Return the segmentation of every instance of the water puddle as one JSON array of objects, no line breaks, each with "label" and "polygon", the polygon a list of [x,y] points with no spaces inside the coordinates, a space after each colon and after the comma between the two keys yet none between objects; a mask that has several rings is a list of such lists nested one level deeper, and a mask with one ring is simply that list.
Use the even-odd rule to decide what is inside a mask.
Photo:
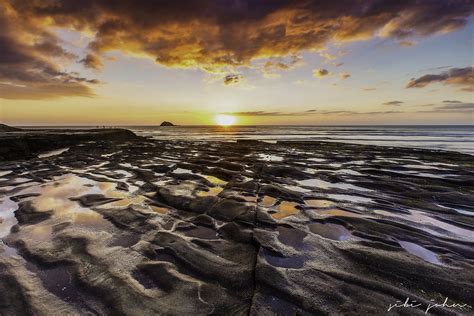
[{"label": "water puddle", "polygon": [[11,183],[20,184],[30,182],[32,181],[32,179],[23,177],[17,177],[10,181]]},{"label": "water puddle", "polygon": [[303,267],[306,259],[301,256],[289,257],[285,257],[277,253],[272,251],[265,248],[261,248],[260,254],[266,261],[269,264],[276,267],[296,269],[299,269]]},{"label": "water puddle", "polygon": [[363,176],[363,174],[357,171],[349,169],[340,169],[335,172],[338,173],[349,175],[358,176]]},{"label": "water puddle", "polygon": [[112,247],[113,247],[117,246],[125,248],[129,248],[139,242],[141,238],[139,234],[123,234],[114,238],[113,242],[108,245]]},{"label": "water puddle", "polygon": [[11,227],[18,223],[14,213],[18,208],[18,203],[14,202],[8,197],[4,197],[0,202],[0,239],[6,237],[10,233]]},{"label": "water puddle", "polygon": [[174,171],[173,169],[173,173],[180,174],[191,174],[193,173],[192,170],[189,169],[177,168]]},{"label": "water puddle", "polygon": [[439,207],[446,209],[452,210],[460,214],[466,215],[469,216],[474,216],[474,211],[472,211],[461,209],[458,207],[449,206],[445,206],[440,204],[435,204]]},{"label": "water puddle", "polygon": [[197,186],[197,184],[191,181],[184,181],[179,184],[175,185],[167,185],[166,187],[170,192],[173,195],[178,196],[193,197],[193,193],[195,190]]},{"label": "water puddle", "polygon": [[368,192],[372,190],[361,187],[346,183],[333,183],[318,179],[309,179],[305,180],[296,180],[299,185],[310,187],[314,187],[324,189],[329,189],[333,188],[345,190],[349,190],[364,191]]},{"label": "water puddle", "polygon": [[350,231],[345,228],[344,226],[336,224],[328,223],[314,223],[308,225],[311,232],[319,235],[325,238],[338,241],[344,241],[350,239],[351,235]]},{"label": "water puddle", "polygon": [[212,187],[211,189],[210,187],[208,191],[200,191],[196,194],[201,197],[212,196],[216,196],[224,189],[220,187]]},{"label": "water puddle", "polygon": [[[404,220],[409,221],[416,223],[420,225],[429,226],[435,227],[444,231],[446,231],[448,236],[452,234],[462,238],[462,239],[473,240],[474,236],[474,231],[468,230],[431,217],[426,213],[419,211],[409,210],[409,214],[400,214],[392,213],[387,211],[379,210],[375,210],[374,213],[386,216],[392,217],[396,217]],[[439,232],[432,229],[426,228],[421,228],[425,231],[439,235]]]},{"label": "water puddle", "polygon": [[276,210],[277,212],[271,215],[273,218],[278,219],[282,219],[286,217],[291,216],[299,212],[298,208],[297,210],[298,203],[286,201],[282,201],[277,207],[276,205]]},{"label": "water puddle", "polygon": [[223,186],[227,184],[227,181],[222,180],[214,176],[204,175],[200,174],[196,174],[204,178],[213,184],[219,186]]},{"label": "water puddle", "polygon": [[144,202],[148,200],[145,196],[140,195],[128,197],[126,194],[121,194],[119,195],[115,195],[115,197],[120,197],[121,199],[120,200],[96,206],[96,208],[101,209],[116,208],[120,209],[127,208],[131,205],[138,206],[143,206],[147,203]]},{"label": "water puddle", "polygon": [[258,153],[259,160],[261,160],[271,162],[280,162],[284,160],[284,158],[283,157],[269,154],[265,154],[261,153],[259,155]]},{"label": "water puddle", "polygon": [[269,196],[265,195],[259,204],[264,207],[269,207],[274,206],[277,200],[276,198]]},{"label": "water puddle", "polygon": [[326,159],[318,158],[309,158],[306,160],[314,162],[319,162],[321,163],[326,161]]},{"label": "water puddle", "polygon": [[331,209],[327,210],[322,210],[317,212],[318,215],[323,216],[334,216],[345,217],[364,218],[372,218],[369,216],[367,216],[353,212],[351,212],[339,209]]},{"label": "water puddle", "polygon": [[120,170],[115,170],[113,171],[115,174],[122,175],[127,178],[135,177],[134,176],[134,174],[125,170],[118,169]]},{"label": "water puddle", "polygon": [[11,171],[0,171],[0,177],[7,175],[13,172]]},{"label": "water puddle", "polygon": [[169,212],[169,209],[164,207],[154,206],[155,205],[150,205],[150,207],[154,212],[162,214],[165,214]]},{"label": "water puddle", "polygon": [[218,233],[214,230],[210,228],[202,226],[197,226],[184,230],[183,232],[186,236],[194,238],[210,240],[219,239],[219,237]]},{"label": "water puddle", "polygon": [[63,148],[55,150],[46,152],[38,155],[38,158],[45,158],[53,156],[56,156],[61,154],[69,150],[71,148]]},{"label": "water puddle", "polygon": [[297,192],[306,193],[311,192],[311,190],[301,187],[297,186],[285,185],[284,187],[289,190]]},{"label": "water puddle", "polygon": [[372,203],[373,201],[372,199],[364,197],[354,195],[340,194],[327,194],[327,196],[328,198],[337,200],[342,201],[346,201],[356,203]]},{"label": "water puddle", "polygon": [[417,244],[411,242],[403,241],[398,241],[401,247],[407,251],[409,253],[423,259],[424,260],[431,263],[438,265],[443,265],[441,261],[439,260],[437,254]]},{"label": "water puddle", "polygon": [[303,241],[307,234],[307,233],[300,230],[286,227],[282,226],[278,226],[277,230],[278,232],[278,240],[282,243],[286,245],[288,245],[296,249],[301,249],[305,246]]},{"label": "water puddle", "polygon": [[322,199],[307,199],[306,201],[305,199],[305,204],[312,207],[321,208],[333,207],[338,204],[333,201]]}]

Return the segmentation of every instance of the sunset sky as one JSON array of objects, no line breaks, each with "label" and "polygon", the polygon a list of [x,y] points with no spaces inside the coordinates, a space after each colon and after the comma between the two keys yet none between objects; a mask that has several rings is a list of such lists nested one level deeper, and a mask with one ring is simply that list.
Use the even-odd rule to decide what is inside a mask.
[{"label": "sunset sky", "polygon": [[474,124],[474,105],[473,42],[474,22],[472,1],[402,1],[369,0],[365,1],[185,1],[37,0],[1,0],[0,8],[0,122],[15,125],[153,125],[165,120],[180,124],[215,124],[216,114],[233,115],[236,124]]}]

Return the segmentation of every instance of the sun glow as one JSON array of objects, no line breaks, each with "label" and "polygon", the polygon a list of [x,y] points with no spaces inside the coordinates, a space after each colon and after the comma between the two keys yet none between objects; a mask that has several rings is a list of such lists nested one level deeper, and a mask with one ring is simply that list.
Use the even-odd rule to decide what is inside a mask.
[{"label": "sun glow", "polygon": [[233,116],[220,114],[215,116],[215,122],[219,125],[224,126],[228,126],[232,125],[236,122],[236,118]]}]

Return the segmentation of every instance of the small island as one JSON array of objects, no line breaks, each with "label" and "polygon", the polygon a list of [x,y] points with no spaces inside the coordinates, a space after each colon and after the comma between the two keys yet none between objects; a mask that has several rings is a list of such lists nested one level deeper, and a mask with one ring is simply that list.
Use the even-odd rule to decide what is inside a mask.
[{"label": "small island", "polygon": [[160,125],[161,126],[176,126],[172,123],[167,121],[163,121]]}]

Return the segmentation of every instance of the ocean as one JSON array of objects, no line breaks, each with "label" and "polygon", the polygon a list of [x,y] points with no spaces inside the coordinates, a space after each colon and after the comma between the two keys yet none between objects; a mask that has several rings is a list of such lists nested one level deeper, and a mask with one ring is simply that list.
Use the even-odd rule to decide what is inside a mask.
[{"label": "ocean", "polygon": [[139,135],[161,140],[195,140],[218,141],[234,141],[238,139],[250,139],[270,141],[285,140],[311,141],[312,140],[386,146],[424,148],[432,149],[455,151],[474,155],[474,126],[234,126],[230,127],[212,126],[180,126],[168,127],[146,126],[128,126],[124,128],[131,129]]},{"label": "ocean", "polygon": [[[449,126],[445,125],[423,125],[421,126],[233,126],[229,127],[215,126],[175,126],[171,127],[149,126],[113,126],[133,130],[137,135],[150,137],[159,140],[191,140],[214,141],[234,141],[238,139],[252,139],[272,142],[280,140],[321,141],[401,147],[422,148],[453,151],[474,155],[474,125],[466,126],[453,125]],[[96,126],[36,126],[31,128],[39,129],[50,128],[66,129],[85,128],[92,128]]]}]

